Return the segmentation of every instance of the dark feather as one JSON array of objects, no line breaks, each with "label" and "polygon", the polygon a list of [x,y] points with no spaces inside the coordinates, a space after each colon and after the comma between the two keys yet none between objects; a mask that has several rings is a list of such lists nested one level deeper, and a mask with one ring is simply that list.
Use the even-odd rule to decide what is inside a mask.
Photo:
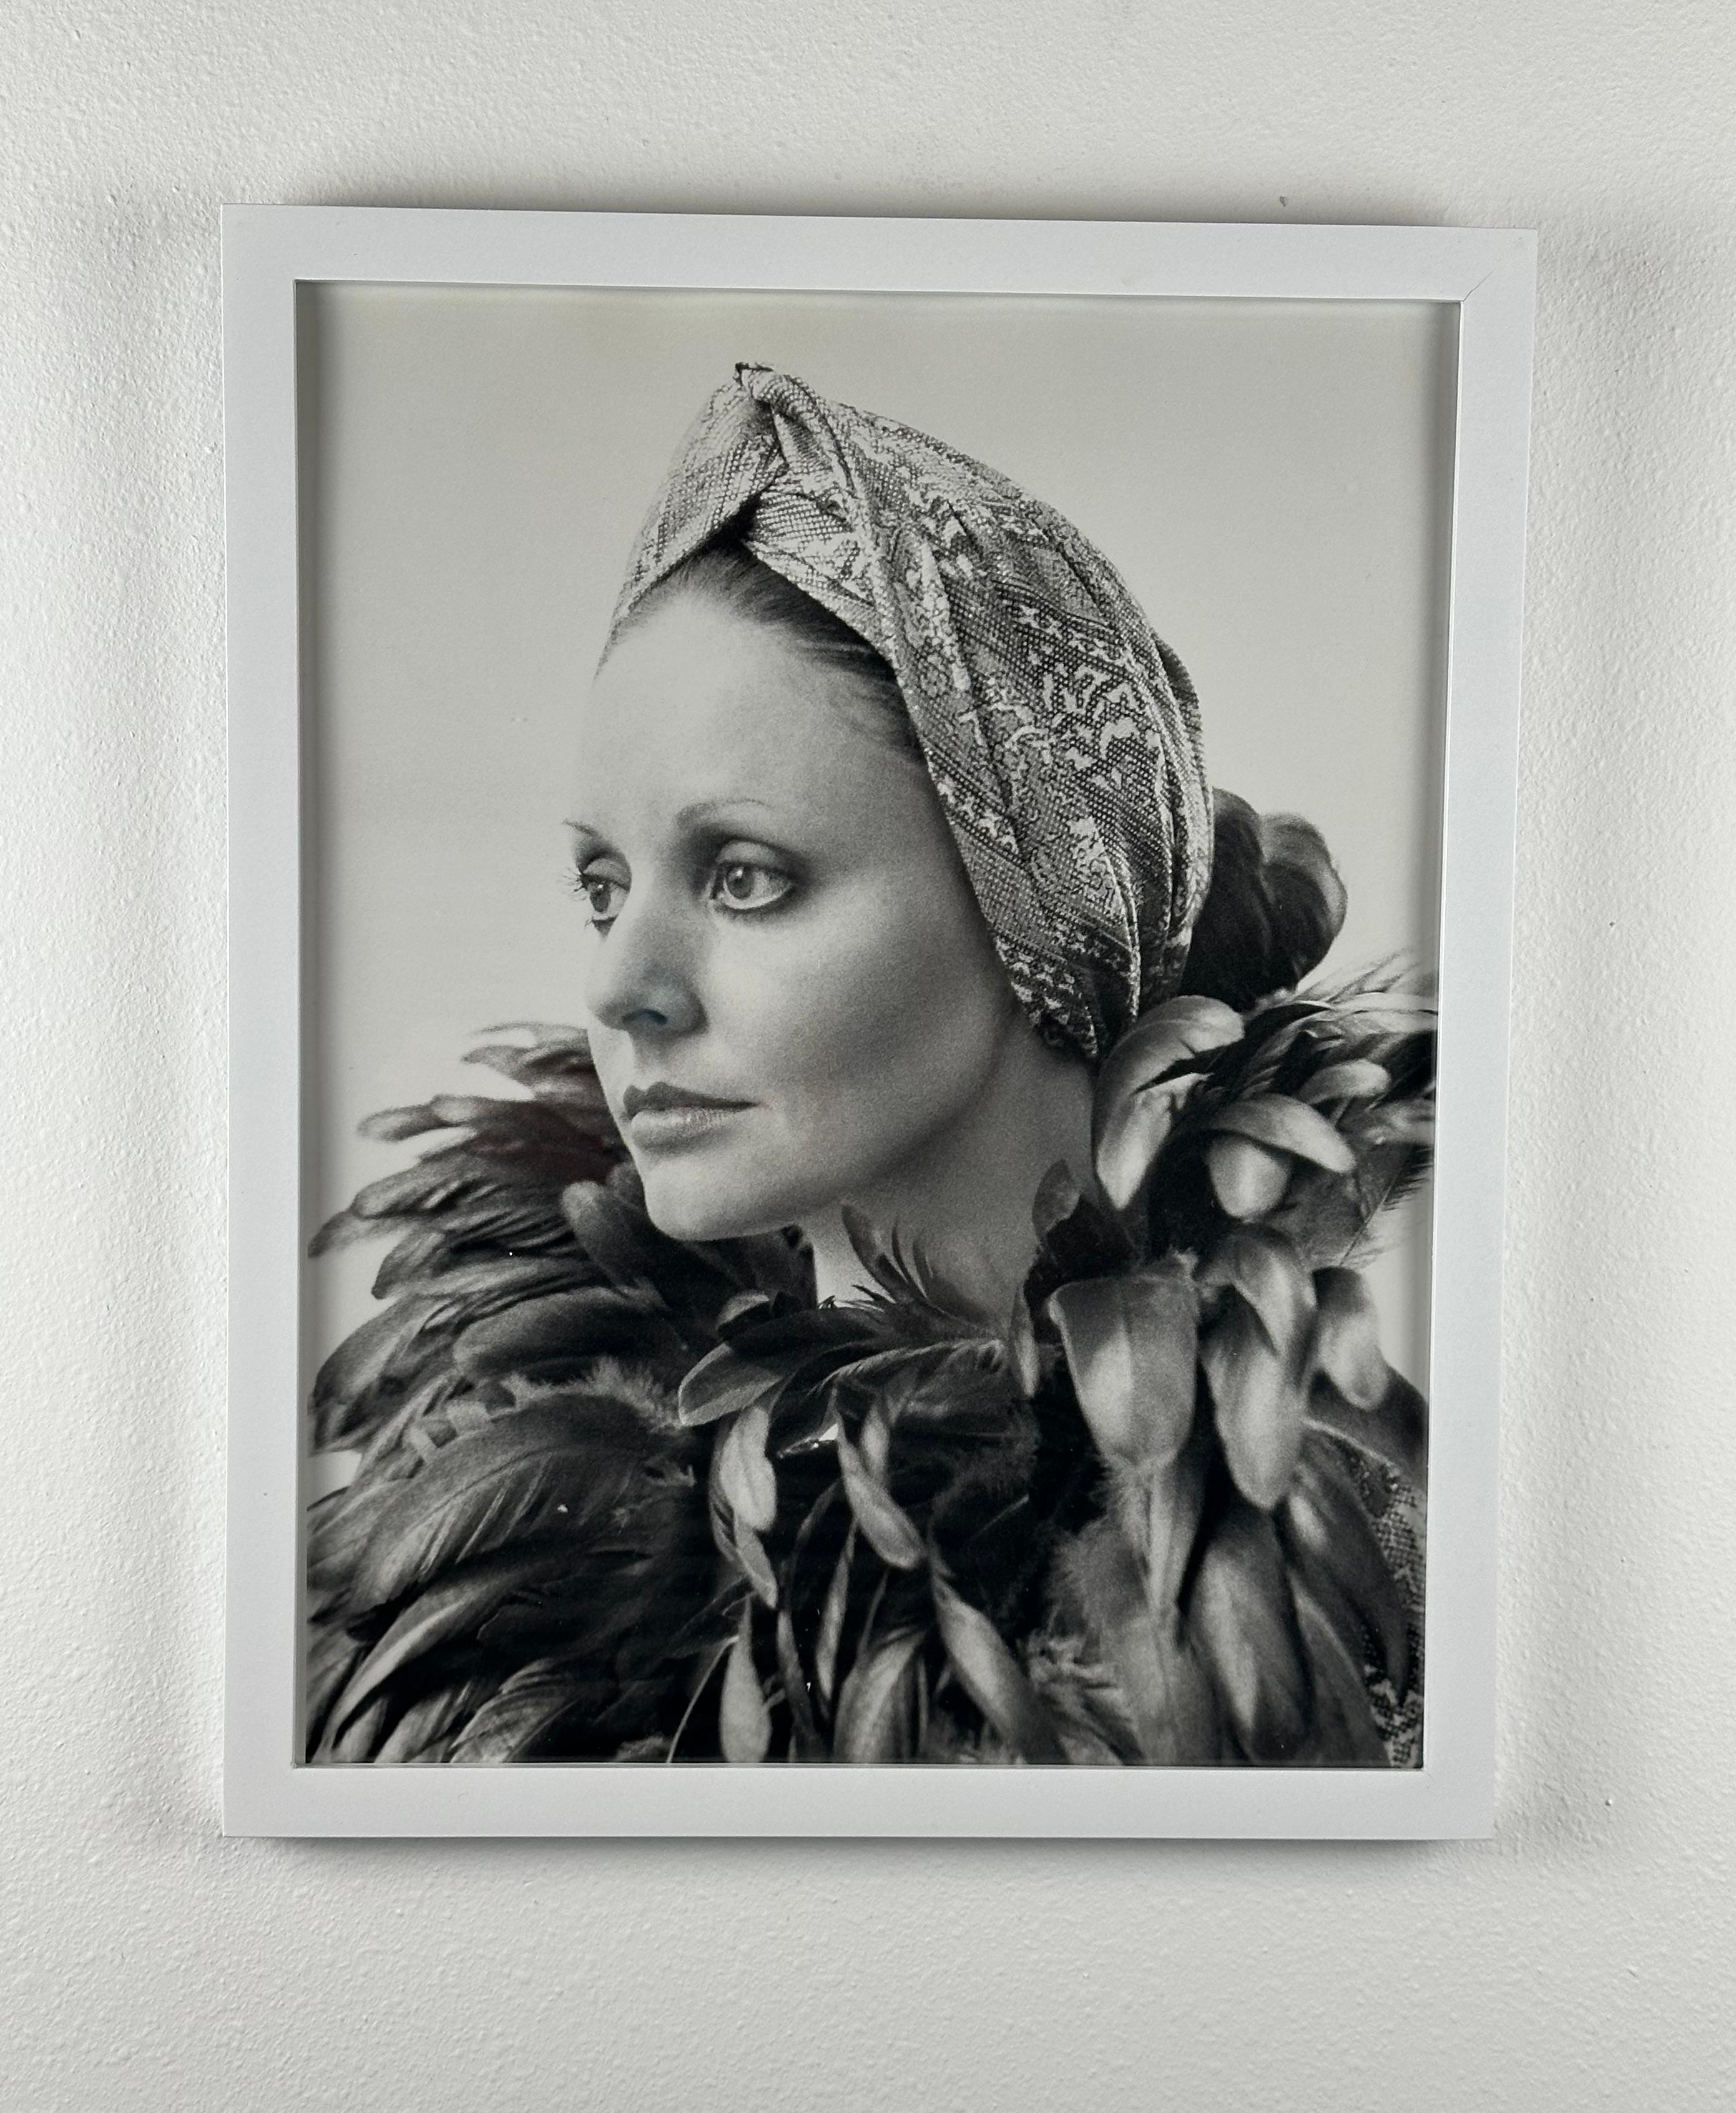
[{"label": "dark feather", "polygon": [[1249,1309],[1237,1302],[1222,1315],[1201,1341],[1200,1358],[1214,1405],[1216,1428],[1231,1476],[1246,1499],[1263,1510],[1270,1510],[1289,1488],[1304,1435],[1303,1381],[1295,1365],[1275,1351]]},{"label": "dark feather", "polygon": [[323,1362],[314,1379],[311,1399],[316,1450],[338,1444],[363,1423],[368,1399],[388,1383],[403,1384],[414,1376],[428,1350],[424,1332],[441,1307],[438,1299],[421,1297],[401,1298],[354,1330]]},{"label": "dark feather", "polygon": [[417,1595],[372,1647],[332,1709],[327,1733],[327,1743],[340,1736],[357,1713],[418,1659],[456,1636],[473,1636],[487,1615],[508,1592],[537,1581],[564,1560],[561,1552],[514,1547],[460,1568]]},{"label": "dark feather", "polygon": [[357,1482],[322,1499],[309,1513],[305,1556],[307,1581],[311,1592],[323,1598],[347,1594],[355,1567],[381,1512],[392,1494],[393,1481],[383,1477]]},{"label": "dark feather", "polygon": [[771,1719],[755,1660],[752,1641],[752,1607],[751,1602],[742,1608],[737,1634],[728,1659],[720,1707],[720,1737],[724,1759],[738,1763],[756,1763],[765,1759],[770,1744]]},{"label": "dark feather", "polygon": [[364,1118],[358,1125],[358,1134],[372,1142],[401,1142],[441,1128],[453,1127],[427,1104],[418,1104],[377,1111]]},{"label": "dark feather", "polygon": [[354,1718],[329,1750],[322,1750],[318,1758],[347,1764],[374,1760],[390,1727],[391,1711],[390,1698],[379,1695]]},{"label": "dark feather", "polygon": [[424,1155],[413,1166],[364,1185],[354,1198],[349,1209],[359,1218],[377,1220],[410,1214],[430,1215],[444,1211],[487,1189],[493,1183],[492,1171],[477,1161],[465,1145],[459,1144]]},{"label": "dark feather", "polygon": [[458,1764],[505,1764],[523,1759],[556,1728],[561,1719],[592,1700],[592,1684],[581,1668],[563,1657],[546,1657],[531,1661],[508,1676],[469,1718],[451,1747],[448,1759]]},{"label": "dark feather", "polygon": [[442,1226],[417,1226],[395,1243],[381,1261],[372,1285],[372,1296],[381,1299],[418,1278],[430,1273],[450,1249],[450,1237]]},{"label": "dark feather", "polygon": [[981,1333],[983,1323],[972,1303],[939,1268],[916,1240],[906,1244],[895,1230],[884,1236],[861,1212],[847,1203],[842,1207],[843,1223],[858,1260],[872,1277],[881,1297],[898,1305],[902,1325],[907,1328],[923,1320],[941,1336]]},{"label": "dark feather", "polygon": [[1359,1663],[1345,1646],[1337,1627],[1305,1589],[1298,1588],[1294,1594],[1299,1622],[1309,1654],[1315,1702],[1315,1723],[1312,1737],[1297,1759],[1318,1765],[1383,1768],[1388,1765],[1387,1752],[1373,1715]]},{"label": "dark feather", "polygon": [[[617,1650],[637,1623],[646,1622],[659,1598],[671,1599],[680,1585],[681,1535],[674,1530],[661,1534],[642,1520],[633,1545],[607,1549],[593,1545],[569,1551],[546,1585],[533,1581],[511,1592],[483,1622],[477,1633],[480,1643],[509,1659],[539,1652],[573,1658]],[[710,1568],[694,1577],[688,1597],[702,1599]],[[660,1635],[670,1626],[667,1609],[656,1623]]]},{"label": "dark feather", "polygon": [[1094,1654],[1112,1669],[1122,1701],[1135,1732],[1139,1757],[1152,1764],[1205,1766],[1218,1761],[1222,1744],[1217,1706],[1210,1682],[1167,1600],[1161,1612],[1153,1608],[1136,1556],[1108,1520],[1088,1527],[1067,1549],[1062,1566],[1063,1590],[1071,1600],[1073,1618],[1085,1632]]},{"label": "dark feather", "polygon": [[650,1285],[662,1292],[662,1268],[686,1259],[678,1244],[658,1237],[642,1211],[634,1212],[598,1180],[570,1184],[560,1194],[561,1208],[579,1249],[596,1263],[610,1283],[618,1286]]},{"label": "dark feather", "polygon": [[381,1487],[395,1469],[406,1467],[406,1462],[391,1457],[416,1445],[410,1432],[422,1420],[444,1407],[464,1386],[464,1376],[447,1363],[441,1363],[375,1426],[361,1452],[355,1485],[358,1495],[369,1487],[370,1471],[385,1465],[388,1472],[377,1479]]},{"label": "dark feather", "polygon": [[1026,1762],[1045,1764],[1063,1764],[1066,1758],[1051,1718],[1008,1646],[989,1618],[962,1597],[937,1567],[930,1573],[935,1612],[949,1664],[976,1705],[1010,1749]]},{"label": "dark feather", "polygon": [[451,1736],[486,1693],[486,1683],[473,1679],[438,1687],[408,1704],[373,1757],[376,1764],[425,1764],[449,1759]]},{"label": "dark feather", "polygon": [[553,1381],[574,1373],[587,1361],[601,1355],[637,1355],[651,1359],[681,1358],[682,1344],[655,1293],[594,1288],[504,1303],[496,1314],[473,1323],[457,1339],[455,1353],[461,1369],[473,1380],[509,1377]]},{"label": "dark feather", "polygon": [[832,1756],[843,1763],[880,1764],[910,1759],[916,1747],[915,1705],[916,1663],[926,1636],[921,1629],[903,1629],[883,1637],[857,1659],[839,1693]]},{"label": "dark feather", "polygon": [[1281,1552],[1269,1517],[1239,1499],[1231,1505],[1206,1546],[1192,1590],[1186,1621],[1217,1692],[1226,1721],[1244,1755],[1253,1762],[1268,1764],[1291,1759],[1304,1744],[1313,1722],[1313,1700],[1311,1679]]},{"label": "dark feather", "polygon": [[605,1098],[587,1054],[572,1045],[549,1043],[527,1047],[505,1044],[489,1044],[468,1052],[464,1061],[486,1066],[535,1092],[541,1099],[555,1101],[598,1119],[600,1127],[609,1121]]},{"label": "dark feather", "polygon": [[331,1705],[350,1677],[368,1648],[340,1625],[334,1622],[316,1625],[311,1634],[307,1655],[304,1688],[304,1750],[311,1758],[322,1735]]},{"label": "dark feather", "polygon": [[378,1239],[385,1230],[376,1221],[361,1217],[348,1207],[327,1220],[311,1237],[308,1248],[308,1257],[316,1259],[331,1253],[344,1250],[364,1240]]},{"label": "dark feather", "polygon": [[564,1523],[569,1532],[631,1499],[644,1473],[646,1443],[642,1428],[614,1402],[600,1399],[528,1408],[505,1415],[481,1431],[455,1439],[416,1476],[398,1487],[381,1509],[355,1571],[354,1600],[362,1607],[386,1605],[455,1564],[468,1561],[539,1529]]},{"label": "dark feather", "polygon": [[866,1464],[848,1438],[840,1430],[836,1439],[837,1457],[846,1498],[862,1536],[884,1562],[898,1569],[915,1570],[924,1560],[923,1541],[911,1518]]},{"label": "dark feather", "polygon": [[1346,1402],[1323,1380],[1317,1380],[1309,1396],[1307,1414],[1309,1423],[1395,1468],[1413,1490],[1426,1489],[1428,1442],[1428,1404],[1418,1391],[1395,1371],[1382,1399],[1371,1409],[1357,1408]]},{"label": "dark feather", "polygon": [[1292,1572],[1313,1594],[1320,1609],[1355,1653],[1359,1668],[1365,1646],[1401,1696],[1409,1679],[1406,1609],[1359,1497],[1327,1444],[1315,1437],[1304,1449],[1293,1486],[1276,1517]]}]

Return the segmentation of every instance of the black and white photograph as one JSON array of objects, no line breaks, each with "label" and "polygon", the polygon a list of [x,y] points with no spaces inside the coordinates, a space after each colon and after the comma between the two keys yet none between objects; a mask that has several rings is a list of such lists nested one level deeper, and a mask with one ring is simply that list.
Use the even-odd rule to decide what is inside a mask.
[{"label": "black and white photograph", "polygon": [[1460,342],[1451,303],[354,283],[304,285],[296,314],[304,764],[300,1764],[316,1769],[519,1764],[1416,1771],[1428,1753],[1430,1271],[1448,588]]}]

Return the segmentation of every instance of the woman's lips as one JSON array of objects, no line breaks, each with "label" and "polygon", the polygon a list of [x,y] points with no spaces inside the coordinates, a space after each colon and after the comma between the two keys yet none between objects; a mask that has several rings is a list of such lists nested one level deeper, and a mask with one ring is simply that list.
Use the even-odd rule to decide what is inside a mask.
[{"label": "woman's lips", "polygon": [[713,1134],[746,1110],[744,1107],[689,1104],[660,1108],[644,1107],[628,1120],[629,1139],[637,1148],[660,1148],[699,1141]]},{"label": "woman's lips", "polygon": [[630,1142],[637,1148],[659,1149],[702,1141],[724,1127],[752,1104],[724,1101],[660,1084],[646,1088],[629,1086],[623,1099],[623,1117]]}]

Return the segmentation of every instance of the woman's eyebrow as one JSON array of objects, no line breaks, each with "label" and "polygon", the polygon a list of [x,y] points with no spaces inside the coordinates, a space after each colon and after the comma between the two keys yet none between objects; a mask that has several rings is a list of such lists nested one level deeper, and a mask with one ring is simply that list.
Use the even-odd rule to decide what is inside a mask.
[{"label": "woman's eyebrow", "polygon": [[756,809],[766,814],[776,815],[784,812],[772,803],[746,794],[693,801],[678,810],[674,819],[678,826],[685,828],[715,820],[747,808]]}]

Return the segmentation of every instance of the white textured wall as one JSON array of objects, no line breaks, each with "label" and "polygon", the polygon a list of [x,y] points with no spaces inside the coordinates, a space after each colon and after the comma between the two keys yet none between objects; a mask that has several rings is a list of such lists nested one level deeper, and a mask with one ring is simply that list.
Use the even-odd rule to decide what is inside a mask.
[{"label": "white textured wall", "polygon": [[[384,0],[377,6],[12,0],[0,19],[0,450],[5,1047],[0,1768],[0,2105],[9,2113],[80,2109],[729,2107],[1724,2107],[1732,2102],[1735,1403],[1731,1375],[1736,613],[1736,14],[1722,3],[1103,0],[886,0],[857,7],[715,0]],[[222,1455],[222,732],[216,206],[223,200],[1492,221],[1540,227],[1542,263],[1521,841],[1504,1480],[1499,1838],[1441,1847],[224,1843],[216,1834]]]}]

